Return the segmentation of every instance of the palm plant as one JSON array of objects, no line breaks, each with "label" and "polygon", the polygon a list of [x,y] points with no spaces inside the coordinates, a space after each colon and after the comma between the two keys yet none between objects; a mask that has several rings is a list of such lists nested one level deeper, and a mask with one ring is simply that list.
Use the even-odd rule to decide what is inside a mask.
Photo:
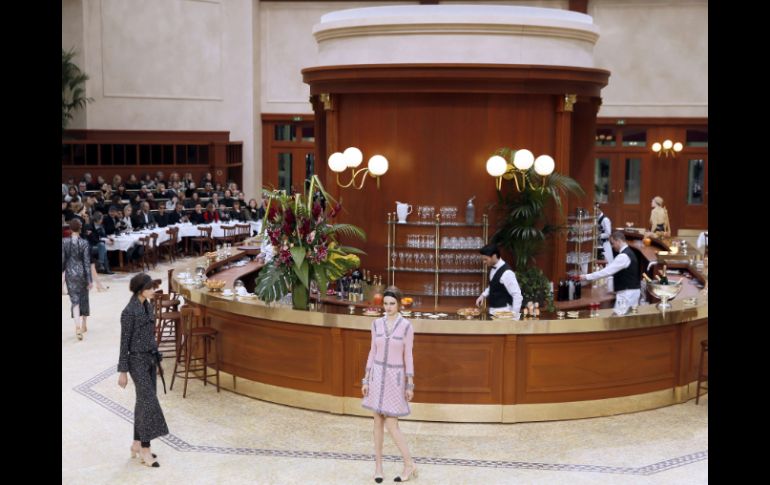
[{"label": "palm plant", "polygon": [[72,60],[76,54],[74,48],[68,51],[62,50],[62,130],[65,129],[69,122],[73,117],[74,110],[82,108],[89,102],[94,102],[93,98],[85,97],[85,83],[89,78]]},{"label": "palm plant", "polygon": [[[543,301],[542,294],[543,282],[547,284],[548,280],[539,268],[534,267],[534,258],[542,249],[548,236],[565,228],[565,227],[547,219],[546,207],[549,201],[553,201],[562,216],[563,212],[562,197],[568,194],[583,195],[584,191],[578,182],[570,177],[555,172],[543,179],[542,185],[534,185],[530,182],[540,177],[532,167],[526,172],[525,183],[520,187],[515,187],[512,180],[507,189],[497,190],[498,199],[497,208],[501,212],[496,229],[491,241],[513,252],[513,267],[517,274],[526,272],[528,276],[520,284],[525,301]],[[512,167],[516,150],[509,148],[501,148],[494,153],[504,157]],[[510,172],[503,177],[510,181],[517,174]]]}]

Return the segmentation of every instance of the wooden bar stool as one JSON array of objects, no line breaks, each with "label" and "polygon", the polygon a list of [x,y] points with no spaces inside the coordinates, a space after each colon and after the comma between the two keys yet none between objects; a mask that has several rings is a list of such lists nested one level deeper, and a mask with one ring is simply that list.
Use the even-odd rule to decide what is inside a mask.
[{"label": "wooden bar stool", "polygon": [[172,298],[170,294],[164,294],[162,290],[157,290],[154,297],[156,333],[156,339],[159,350],[167,352],[173,351],[174,355],[178,356],[181,337],[180,325],[181,323],[181,315],[178,308],[181,303],[180,299]]},{"label": "wooden bar stool", "polygon": [[[707,367],[704,373],[704,355],[708,353],[708,339],[706,339],[701,341],[701,350],[698,371],[698,378],[696,390],[696,399],[695,403],[698,404],[701,393],[701,389],[702,387],[706,392],[703,394],[707,394],[708,388],[707,384],[708,380],[708,372]],[[706,365],[708,365],[708,361],[706,361]]]},{"label": "wooden bar stool", "polygon": [[[219,377],[219,368],[220,352],[217,342],[218,331],[208,326],[196,326],[196,323],[200,323],[200,309],[186,306],[181,309],[182,331],[182,339],[177,358],[175,364],[170,389],[172,391],[176,376],[184,379],[183,398],[185,397],[189,378],[202,379],[205,387],[209,377],[216,377],[216,384],[217,392],[220,392]],[[193,357],[194,347],[197,342],[203,342],[202,357]],[[209,347],[213,343],[215,347],[216,358],[213,362],[209,362]],[[216,369],[212,374],[208,372],[208,365],[212,363]],[[184,370],[178,369],[181,361],[184,366]],[[193,377],[189,376],[192,371]]]}]

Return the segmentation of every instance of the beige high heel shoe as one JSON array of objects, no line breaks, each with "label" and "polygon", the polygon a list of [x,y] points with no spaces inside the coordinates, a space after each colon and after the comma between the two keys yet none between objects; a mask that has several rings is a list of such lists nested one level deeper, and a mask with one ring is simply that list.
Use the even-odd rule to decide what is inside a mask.
[{"label": "beige high heel shoe", "polygon": [[77,327],[75,332],[76,334],[77,339],[82,341],[83,339],[83,332],[80,327]]},{"label": "beige high heel shoe", "polygon": [[403,478],[400,474],[394,478],[394,482],[404,482],[408,481],[412,478],[416,479],[417,477],[418,479],[418,471],[416,466],[413,466],[411,472],[404,477]]},{"label": "beige high heel shoe", "polygon": [[153,467],[155,468],[160,467],[159,463],[155,460],[156,456],[154,454],[150,453],[151,457],[152,455],[151,461],[139,452],[139,456],[142,464],[149,467]]},{"label": "beige high heel shoe", "polygon": [[[138,449],[133,447],[133,444],[130,449],[132,459],[138,457],[136,456],[140,456],[140,448]],[[152,452],[152,457],[157,459],[157,455],[153,453]]]}]

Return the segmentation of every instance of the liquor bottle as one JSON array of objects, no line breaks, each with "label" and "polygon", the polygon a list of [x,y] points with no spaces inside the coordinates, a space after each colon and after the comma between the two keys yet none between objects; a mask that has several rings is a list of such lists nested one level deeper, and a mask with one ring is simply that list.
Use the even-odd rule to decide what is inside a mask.
[{"label": "liquor bottle", "polygon": [[574,299],[577,300],[581,299],[582,289],[582,285],[580,281],[575,281]]},{"label": "liquor bottle", "polygon": [[575,286],[574,281],[570,279],[568,282],[568,300],[571,301],[575,299],[574,294],[575,290]]},{"label": "liquor bottle", "polygon": [[559,280],[559,281],[556,298],[557,301],[564,301],[564,289],[565,287],[564,280]]}]

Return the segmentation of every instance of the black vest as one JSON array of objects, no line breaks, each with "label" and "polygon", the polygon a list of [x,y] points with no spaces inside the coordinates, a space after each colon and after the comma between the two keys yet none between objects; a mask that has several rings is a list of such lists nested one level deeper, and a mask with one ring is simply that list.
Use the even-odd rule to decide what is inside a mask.
[{"label": "black vest", "polygon": [[508,292],[505,286],[500,281],[502,276],[506,271],[511,270],[510,266],[506,263],[497,269],[489,285],[488,308],[497,308],[504,307],[507,305],[512,304],[513,298]]},{"label": "black vest", "polygon": [[627,267],[614,274],[613,280],[614,282],[614,291],[619,291],[631,289],[640,289],[640,283],[641,275],[638,260],[633,250],[627,246],[620,254],[626,254],[632,263]]}]

